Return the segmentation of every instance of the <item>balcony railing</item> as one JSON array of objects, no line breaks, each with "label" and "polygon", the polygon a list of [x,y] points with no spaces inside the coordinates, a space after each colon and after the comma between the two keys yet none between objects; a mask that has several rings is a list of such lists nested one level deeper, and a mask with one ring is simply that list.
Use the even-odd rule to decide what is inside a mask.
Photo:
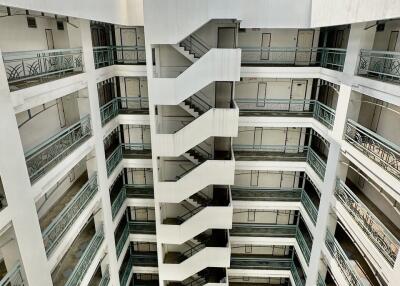
[{"label": "balcony railing", "polygon": [[259,116],[259,112],[267,112],[273,114],[277,114],[281,116],[285,116],[285,114],[295,114],[298,116],[304,116],[313,117],[332,130],[335,117],[335,110],[318,101],[310,99],[269,99],[265,98],[261,99],[253,98],[239,98],[235,100],[239,107],[240,113],[245,116],[248,114],[254,113]]},{"label": "balcony railing", "polygon": [[394,81],[398,81],[400,78],[400,53],[398,52],[381,51],[365,50],[364,49],[360,51],[360,59],[358,69],[358,74],[377,78],[381,80]]},{"label": "balcony railing", "polygon": [[292,277],[295,282],[295,286],[304,286],[306,281],[306,279],[301,279],[300,274],[299,276],[298,270],[294,263],[292,261],[290,269],[291,271]]},{"label": "balcony railing", "polygon": [[75,286],[80,284],[91,264],[99,249],[104,239],[104,235],[102,226],[96,233],[85,250],[74,269],[66,283],[65,286]]},{"label": "balcony railing", "polygon": [[295,237],[298,244],[300,248],[307,263],[309,263],[310,260],[311,250],[308,245],[301,231],[298,226]]},{"label": "balcony railing", "polygon": [[314,224],[315,226],[317,219],[318,214],[318,210],[317,208],[311,200],[305,190],[303,190],[301,194],[301,202]]},{"label": "balcony railing", "polygon": [[326,165],[325,161],[321,159],[319,155],[311,148],[308,149],[307,158],[307,162],[322,180],[324,180],[325,173],[326,169]]},{"label": "balcony railing", "polygon": [[126,198],[126,189],[122,187],[117,196],[112,204],[112,218],[114,219],[117,214],[121,208]]},{"label": "balcony railing", "polygon": [[348,118],[346,126],[345,139],[356,148],[392,175],[398,179],[400,179],[400,147],[354,121]]},{"label": "balcony railing", "polygon": [[344,277],[351,286],[368,286],[362,283],[360,278],[357,274],[343,250],[332,234],[327,230],[325,242],[327,248],[332,256],[335,260],[342,272]]},{"label": "balcony railing", "polygon": [[132,270],[133,266],[133,260],[132,256],[130,256],[126,265],[124,268],[122,275],[122,277],[120,277],[120,285],[123,286],[127,286],[128,284],[128,280]]},{"label": "balcony railing", "polygon": [[79,72],[83,72],[82,50],[78,48],[76,49],[63,49],[43,50],[16,52],[7,52],[3,53],[3,58],[9,84],[17,84],[22,82],[35,80],[42,81],[62,77],[68,74]]},{"label": "balcony railing", "polygon": [[144,64],[146,63],[145,48],[144,46],[102,46],[98,47],[93,47],[95,67],[97,68],[104,67],[112,65],[127,65]]},{"label": "balcony railing", "polygon": [[97,176],[93,175],[90,179],[80,190],[64,208],[54,219],[50,225],[44,230],[43,234],[43,239],[47,255],[50,255],[53,250],[59,243],[63,236],[70,228],[79,216],[96,193],[98,189],[97,182]]},{"label": "balcony railing", "polygon": [[152,234],[156,234],[156,228],[155,221],[129,221],[129,229],[130,233],[149,234],[154,235]]},{"label": "balcony railing", "polygon": [[127,222],[120,237],[117,242],[116,248],[117,258],[119,258],[125,244],[129,236],[129,226]]},{"label": "balcony railing", "polygon": [[292,258],[280,257],[257,257],[253,255],[249,254],[248,256],[231,254],[231,264],[230,268],[235,269],[262,269],[285,270],[290,270],[292,262]]},{"label": "balcony railing", "polygon": [[25,153],[25,157],[29,175],[32,184],[45,174],[91,136],[91,124],[89,116],[84,116],[80,121],[56,134],[44,142]]},{"label": "balcony railing", "polygon": [[359,226],[374,244],[389,263],[393,266],[396,260],[400,247],[400,242],[385,226],[368,208],[342,181],[338,180],[336,185],[335,196],[341,203]]},{"label": "balcony railing", "polygon": [[25,286],[27,285],[24,280],[22,274],[21,266],[19,263],[10,270],[0,281],[0,286],[12,286],[16,285],[21,286]]},{"label": "balcony railing", "polygon": [[319,66],[335,70],[343,71],[343,69],[346,53],[346,49],[326,48],[321,48],[313,47],[309,48],[287,47],[271,47],[267,48],[255,47],[240,47],[242,51],[242,56],[241,63],[247,65],[286,65],[309,66]]},{"label": "balcony railing", "polygon": [[103,126],[108,122],[114,118],[121,113],[125,113],[134,112],[135,110],[139,110],[148,109],[148,97],[116,97],[104,105],[100,107],[101,121]]},{"label": "balcony railing", "polygon": [[297,227],[296,225],[282,224],[275,224],[253,223],[233,223],[233,226],[230,232],[230,236],[237,236],[270,237],[295,237]]},{"label": "balcony railing", "polygon": [[107,286],[109,284],[110,278],[109,272],[109,268],[108,267],[102,275],[102,278],[99,284],[99,286]]},{"label": "balcony railing", "polygon": [[317,286],[326,286],[326,284],[323,278],[322,278],[320,274],[318,274],[317,281]]}]

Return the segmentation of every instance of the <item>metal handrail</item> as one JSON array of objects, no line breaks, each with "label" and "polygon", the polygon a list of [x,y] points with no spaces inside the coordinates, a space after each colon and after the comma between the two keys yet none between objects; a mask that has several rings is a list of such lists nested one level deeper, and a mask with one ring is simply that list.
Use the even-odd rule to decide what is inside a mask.
[{"label": "metal handrail", "polygon": [[79,216],[96,193],[98,189],[97,182],[97,176],[95,173],[89,180],[79,191],[72,199],[63,209],[53,220],[49,226],[44,230],[42,234],[45,247],[47,255],[49,256],[58,244],[62,237],[67,232],[78,217]]},{"label": "metal handrail", "polygon": [[89,243],[78,262],[73,271],[66,282],[65,286],[75,286],[80,284],[91,264],[94,258],[104,239],[104,234],[102,226],[101,226]]},{"label": "metal handrail", "polygon": [[113,200],[111,208],[112,210],[112,218],[114,219],[117,214],[119,211],[124,202],[127,197],[126,194],[126,189],[122,187],[118,194],[114,201]]},{"label": "metal handrail", "polygon": [[310,259],[311,251],[299,227],[298,226],[296,232],[295,237],[297,242],[299,246],[307,263],[309,263]]},{"label": "metal handrail", "polygon": [[122,233],[120,237],[117,242],[116,246],[116,250],[117,258],[121,255],[123,248],[125,244],[128,239],[130,231],[129,232],[129,227],[128,223],[126,223]]},{"label": "metal handrail", "polygon": [[133,260],[132,256],[130,256],[126,265],[124,269],[122,277],[120,279],[120,285],[122,286],[126,286],[128,282],[128,279],[132,270],[133,264]]},{"label": "metal handrail", "polygon": [[23,286],[26,285],[26,284],[23,277],[20,263],[17,263],[11,270],[7,272],[7,273],[0,281],[0,286],[4,286],[15,285]]},{"label": "metal handrail", "polygon": [[305,190],[303,188],[301,195],[301,202],[303,205],[306,211],[315,225],[317,220],[318,214],[318,210],[317,208],[312,201]]},{"label": "metal handrail", "polygon": [[322,180],[324,180],[325,173],[326,169],[326,164],[312,148],[309,148],[307,154],[307,162],[313,169]]},{"label": "metal handrail", "polygon": [[380,79],[385,80],[400,80],[400,73],[398,69],[400,62],[400,52],[382,51],[361,49],[359,56],[359,62],[357,74],[362,75],[369,75],[376,76]]},{"label": "metal handrail", "polygon": [[400,179],[400,147],[374,132],[354,121],[348,118],[347,121],[345,135],[346,140],[364,154],[392,175],[399,179]]},{"label": "metal handrail", "polygon": [[109,284],[110,278],[109,272],[109,268],[107,266],[107,268],[103,274],[102,275],[101,282],[100,280],[99,286],[107,286]]},{"label": "metal handrail", "polygon": [[[128,222],[129,224],[129,231],[132,233],[140,233],[140,231],[143,233],[150,234],[155,234],[156,232],[156,228],[155,221],[138,221],[134,220],[133,222],[132,220]],[[142,229],[140,230],[137,229],[140,228]]]},{"label": "metal handrail", "polygon": [[205,44],[204,44],[202,40],[193,34],[191,35],[180,42],[180,45],[186,48],[192,52],[196,57],[200,57],[202,56],[209,51],[209,47]]},{"label": "metal handrail", "polygon": [[123,146],[120,144],[111,154],[107,159],[106,162],[107,171],[107,175],[110,176],[113,171],[122,160],[123,158]]},{"label": "metal handrail", "polygon": [[303,286],[305,285],[305,281],[306,279],[303,280],[301,279],[299,274],[297,268],[293,262],[291,264],[290,270],[294,281],[296,286]]},{"label": "metal handrail", "polygon": [[31,51],[13,52],[5,52],[2,54],[8,81],[11,84],[30,79],[34,79],[44,77],[51,75],[60,74],[73,70],[83,72],[82,48],[73,48],[71,49],[36,50]]},{"label": "metal handrail", "polygon": [[400,247],[400,242],[373,213],[369,209],[352,191],[344,182],[338,179],[336,184],[335,195],[337,199],[338,199],[355,221],[378,249],[379,251],[392,266],[394,266]]},{"label": "metal handrail", "polygon": [[318,101],[315,101],[315,104],[313,114],[314,118],[315,118],[330,129],[332,129],[334,124],[335,116],[335,110],[332,108]]},{"label": "metal handrail", "polygon": [[[148,103],[148,98],[146,97],[133,97],[128,96],[124,97],[116,97],[100,107],[100,111],[102,124],[103,126],[108,122],[119,114],[121,110],[127,109],[128,110],[139,110],[143,109],[142,103]],[[128,104],[130,103],[138,103],[140,107],[141,108],[135,108]],[[148,105],[143,108],[148,109]]]},{"label": "metal handrail", "polygon": [[326,284],[324,280],[318,272],[317,282],[317,286],[326,286]]},{"label": "metal handrail", "polygon": [[233,147],[234,151],[259,151],[276,152],[280,152],[284,153],[288,151],[293,151],[302,152],[312,149],[308,147],[310,146],[304,145],[282,145],[284,144],[278,145],[279,144],[273,145],[261,145],[241,144],[233,144]]},{"label": "metal handrail", "polygon": [[67,128],[55,134],[45,141],[36,146],[25,153],[25,158],[31,182],[35,182],[37,180],[62,159],[69,155],[72,150],[76,148],[79,143],[91,136],[91,126],[90,117],[88,114],[78,122]]},{"label": "metal handrail", "polygon": [[118,64],[143,64],[146,62],[145,51],[145,46],[103,46],[93,47],[94,59],[96,68]]},{"label": "metal handrail", "polygon": [[326,236],[325,243],[327,248],[334,259],[335,259],[345,278],[351,286],[367,286],[363,283],[362,283],[360,278],[357,274],[343,250],[338,243],[331,232],[327,231]]}]

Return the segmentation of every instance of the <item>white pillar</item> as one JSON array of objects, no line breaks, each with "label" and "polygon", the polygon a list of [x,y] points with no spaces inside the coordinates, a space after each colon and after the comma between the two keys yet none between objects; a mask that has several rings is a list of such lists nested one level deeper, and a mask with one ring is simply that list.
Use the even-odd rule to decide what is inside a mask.
[{"label": "white pillar", "polygon": [[328,158],[326,168],[325,176],[323,184],[323,188],[321,191],[321,195],[315,231],[313,239],[313,244],[311,252],[310,261],[307,276],[306,286],[312,286],[316,285],[322,248],[325,242],[325,236],[330,216],[331,204],[334,199],[334,192],[336,184],[336,171],[340,157],[340,144],[333,142],[330,145]]},{"label": "white pillar", "polygon": [[90,21],[81,19],[80,24],[84,64],[87,77],[88,87],[88,93],[90,105],[90,111],[93,133],[95,144],[95,154],[97,169],[99,191],[101,194],[101,204],[104,221],[104,227],[105,241],[107,245],[109,262],[110,262],[110,285],[119,286],[119,277],[114,235],[114,224],[112,219],[110,195],[109,194],[108,178],[107,174],[103,138],[104,134],[101,123],[100,110],[95,72],[94,60],[91,36]]},{"label": "white pillar", "polygon": [[[38,217],[34,200],[30,193],[31,189],[31,185],[28,173],[23,150],[16,119],[13,107],[4,64],[0,62],[0,123],[0,172],[3,185],[19,250],[27,279],[28,285],[52,285],[50,270],[45,250]],[[0,59],[3,58],[0,51]]]}]

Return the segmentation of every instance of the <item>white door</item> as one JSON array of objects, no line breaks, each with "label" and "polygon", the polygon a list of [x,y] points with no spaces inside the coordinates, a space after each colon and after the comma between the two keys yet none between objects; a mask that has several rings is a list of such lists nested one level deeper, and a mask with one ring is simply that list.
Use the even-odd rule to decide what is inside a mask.
[{"label": "white door", "polygon": [[296,65],[309,65],[311,57],[311,50],[313,43],[314,31],[312,30],[299,30],[298,35],[297,44],[297,48],[299,49],[296,53],[296,57],[295,61]]},{"label": "white door", "polygon": [[122,101],[123,107],[127,106],[128,108],[139,109],[141,108],[140,97],[141,93],[140,92],[140,78],[126,77],[124,78],[125,86],[125,92],[128,99],[133,96],[132,100],[127,100],[124,104],[124,101]]},{"label": "white door", "polygon": [[293,80],[292,83],[291,93],[291,97],[290,97],[293,101],[291,102],[289,110],[292,111],[302,111],[304,107],[300,100],[304,100],[306,98],[307,82],[306,80]]},{"label": "white door", "polygon": [[136,28],[121,28],[120,31],[121,41],[121,45],[122,47],[120,53],[119,51],[118,57],[122,59],[125,63],[136,63],[138,58],[138,51],[135,49],[137,45],[137,35]]}]

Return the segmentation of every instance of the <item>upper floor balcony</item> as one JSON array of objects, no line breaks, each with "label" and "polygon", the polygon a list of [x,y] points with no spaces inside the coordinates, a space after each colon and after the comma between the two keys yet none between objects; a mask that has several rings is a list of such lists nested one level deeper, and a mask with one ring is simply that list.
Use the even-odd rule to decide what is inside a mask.
[{"label": "upper floor balcony", "polygon": [[9,7],[2,7],[7,13],[3,15],[0,24],[5,27],[14,27],[7,33],[2,33],[0,48],[3,53],[3,60],[5,67],[10,88],[11,91],[25,88],[61,78],[78,74],[84,71],[81,43],[81,39],[79,21],[73,18],[41,12]]},{"label": "upper floor balcony", "polygon": [[95,67],[98,68],[114,65],[142,65],[146,64],[144,29],[143,27],[133,27],[110,24],[98,22],[91,22],[91,29]]}]

